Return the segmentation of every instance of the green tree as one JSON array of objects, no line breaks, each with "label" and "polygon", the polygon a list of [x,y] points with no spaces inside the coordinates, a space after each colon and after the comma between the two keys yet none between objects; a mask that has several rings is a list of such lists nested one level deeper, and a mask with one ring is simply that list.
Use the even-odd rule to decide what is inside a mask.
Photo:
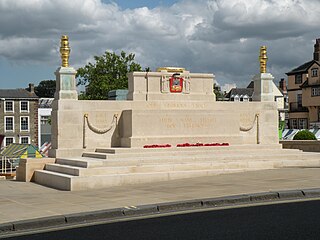
[{"label": "green tree", "polygon": [[141,71],[141,67],[140,64],[134,62],[135,55],[131,53],[127,55],[124,51],[121,51],[120,56],[115,53],[106,51],[102,56],[94,56],[95,63],[89,63],[83,67],[78,69],[76,77],[77,77],[78,81],[77,85],[86,85],[86,91],[78,97],[81,99],[107,99],[107,95],[110,90],[123,89],[128,89],[128,82],[127,73],[134,71]]},{"label": "green tree", "polygon": [[38,97],[43,98],[53,98],[56,88],[56,80],[44,80],[40,82],[38,86],[35,87],[35,92]]},{"label": "green tree", "polygon": [[213,90],[216,96],[216,101],[224,101],[224,99],[225,93],[221,91],[221,88],[218,84],[214,83],[214,90]]}]

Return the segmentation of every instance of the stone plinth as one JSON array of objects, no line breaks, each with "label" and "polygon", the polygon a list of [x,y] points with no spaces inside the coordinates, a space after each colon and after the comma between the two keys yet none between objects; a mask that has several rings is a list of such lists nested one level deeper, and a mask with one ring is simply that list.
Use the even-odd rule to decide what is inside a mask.
[{"label": "stone plinth", "polygon": [[254,85],[254,92],[252,97],[253,101],[257,101],[268,102],[274,101],[273,85],[273,81],[274,77],[269,73],[260,73],[262,74],[258,74],[253,77]]},{"label": "stone plinth", "polygon": [[59,67],[55,73],[56,77],[56,91],[54,96],[55,100],[62,100],[60,99],[69,100],[77,100],[78,96],[76,88],[76,83],[75,79],[76,71],[74,68],[70,67]]},{"label": "stone plinth", "polygon": [[55,73],[56,77],[56,91],[54,96],[54,100],[52,106],[51,118],[52,126],[52,135],[51,139],[52,145],[52,149],[49,150],[49,157],[57,157],[59,156],[58,152],[69,153],[65,155],[72,155],[76,154],[73,149],[78,149],[82,146],[75,144],[74,138],[81,138],[82,134],[82,126],[81,128],[82,118],[81,120],[82,115],[79,113],[79,109],[74,108],[75,104],[78,100],[78,96],[76,88],[76,79],[75,81],[76,70],[71,67],[59,67]]},{"label": "stone plinth", "polygon": [[[257,144],[257,123],[255,119],[255,114],[259,114],[259,140],[261,144],[278,144],[277,111],[276,102],[244,102],[240,103],[232,102],[200,102],[146,101],[78,101],[57,101],[53,107],[60,111],[53,111],[52,122],[57,121],[60,125],[59,129],[52,125],[52,143],[53,147],[50,151],[50,157],[64,157],[81,156],[83,151],[92,151],[97,148],[112,147],[142,147],[149,144],[170,144],[174,146],[179,143],[196,143],[227,142],[231,144]],[[118,121],[108,133],[98,134],[90,130],[84,122],[83,114],[88,114],[90,123],[99,129],[104,129],[111,124],[114,114],[118,114]],[[239,128],[252,128],[245,132]],[[82,147],[85,138],[86,148]],[[179,120],[176,124],[175,118]]]},{"label": "stone plinth", "polygon": [[38,159],[34,158],[30,158],[28,159],[20,159],[19,166],[17,169],[16,176],[16,180],[26,182],[33,181],[34,173],[35,172],[33,171],[45,169],[44,168],[47,163],[55,163],[55,159],[53,158],[40,158]]},{"label": "stone plinth", "polygon": [[[63,98],[57,99],[53,102],[52,121],[52,148],[49,153],[50,157],[66,157],[81,156],[84,151],[93,151],[98,148],[114,147],[127,148],[141,148],[145,145],[162,144],[169,144],[173,146],[177,144],[202,142],[203,143],[226,142],[230,144],[278,144],[278,117],[276,103],[267,98],[271,87],[260,87],[268,84],[267,77],[272,84],[271,74],[260,74],[263,84],[258,85],[263,96],[261,102],[216,102],[213,90],[214,74],[208,74],[190,73],[186,71],[179,75],[181,92],[172,92],[172,73],[164,72],[136,72],[129,74],[129,92],[127,101],[98,101],[78,100],[74,99],[75,95],[62,94],[58,93],[56,95]],[[106,129],[111,126],[114,116],[118,116],[109,131],[102,134],[92,130],[85,121],[84,115],[88,116],[88,122],[98,130]],[[61,80],[62,91],[76,91],[66,89]]]},{"label": "stone plinth", "polygon": [[160,72],[133,72],[128,74],[129,81],[128,84],[129,87],[128,100],[139,101],[215,101],[215,95],[213,91],[213,86],[215,79],[213,74],[208,74],[192,73],[185,71],[179,75],[183,80],[182,87],[182,91],[179,93],[174,93],[170,92],[170,78],[173,74],[166,71],[162,71]]}]

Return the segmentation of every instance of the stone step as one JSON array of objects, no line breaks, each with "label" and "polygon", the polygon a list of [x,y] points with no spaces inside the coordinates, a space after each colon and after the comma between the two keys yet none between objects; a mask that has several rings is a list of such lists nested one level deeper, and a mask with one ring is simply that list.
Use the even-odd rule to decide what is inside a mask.
[{"label": "stone step", "polygon": [[[214,156],[228,154],[233,154],[233,155],[237,154],[241,155],[244,154],[248,154],[242,150],[237,149],[232,151],[232,153],[229,151],[220,150],[210,151],[172,151],[167,153],[166,155],[168,155],[172,157],[175,156],[180,157],[185,155],[188,156],[193,156],[198,155],[196,156],[205,155],[210,155]],[[132,153],[110,154],[105,154],[107,155],[103,158],[101,156],[101,159],[119,159],[129,158],[146,157],[150,156],[154,157],[163,156],[165,152],[134,152]],[[270,150],[273,154],[278,153],[290,153],[288,154],[299,153],[303,151],[296,149],[290,150],[292,149],[271,149],[273,150],[267,149],[262,149],[264,150],[259,150],[259,152],[252,152],[251,154],[263,155],[271,153],[270,152]],[[87,153],[82,156],[87,156]],[[93,155],[89,155],[90,157],[95,156]],[[100,155],[103,153],[97,153]],[[97,157],[100,158],[100,156]]]},{"label": "stone step", "polygon": [[210,155],[214,156],[227,154],[228,155],[232,154],[233,155],[248,155],[246,154],[255,155],[263,155],[273,153],[273,154],[277,153],[282,154],[286,153],[290,154],[294,154],[302,152],[301,150],[295,149],[262,149],[258,151],[244,151],[237,149],[233,150],[232,152],[223,150],[218,150],[212,151],[203,151],[199,150],[191,151],[172,151],[166,152],[162,151],[150,152],[145,151],[139,152],[130,152],[118,154],[99,153],[91,152],[87,152],[83,153],[82,157],[85,158],[110,159],[121,159],[128,158],[147,157],[151,157],[149,156],[156,157],[163,156],[178,157],[180,158],[184,156],[189,156],[187,157],[193,156]]},{"label": "stone step", "polygon": [[89,152],[84,152],[82,155],[82,157],[86,158],[90,158],[103,159],[107,159],[107,154],[103,153]]},{"label": "stone step", "polygon": [[284,160],[281,162],[281,166],[278,166],[276,163],[275,166],[276,168],[283,167],[315,167],[320,168],[320,159],[310,159],[308,160],[294,160],[296,161],[288,160]]},{"label": "stone step", "polygon": [[44,170],[36,170],[34,173],[34,181],[39,184],[49,187],[61,190],[66,190],[71,191],[72,182],[71,180],[76,177],[70,175]]},{"label": "stone step", "polygon": [[95,157],[94,159],[90,158],[57,158],[56,161],[56,163],[61,164],[73,166],[82,167],[84,168],[95,167],[103,166],[103,161],[99,160],[98,161]]},{"label": "stone step", "polygon": [[94,151],[98,153],[119,154],[128,153],[155,152],[159,152],[190,151],[209,151],[224,150],[228,151],[241,150],[243,151],[259,149],[259,150],[266,149],[282,149],[282,145],[280,144],[270,144],[266,145],[262,144],[245,144],[243,145],[235,145],[223,146],[219,146],[187,147],[181,147],[159,148],[98,148]]},{"label": "stone step", "polygon": [[58,158],[55,163],[61,164],[80,167],[87,168],[105,166],[119,166],[149,164],[186,163],[202,162],[215,161],[217,162],[222,161],[235,161],[258,160],[270,160],[274,159],[277,160],[286,159],[291,160],[298,159],[302,160],[309,159],[320,159],[320,153],[306,153],[293,151],[289,151],[273,152],[267,154],[265,153],[263,154],[259,152],[243,153],[239,154],[239,153],[211,154],[200,153],[195,155],[180,155],[168,156],[164,154],[157,156],[148,155],[139,157],[139,155],[129,158],[125,156],[125,158],[103,159],[99,159],[80,157],[81,158],[68,159]]},{"label": "stone step", "polygon": [[[46,164],[44,170],[70,175],[75,176],[80,176],[81,169],[98,169],[98,167],[94,168],[86,168],[69,165],[67,165],[54,163],[50,164],[52,163],[48,164]],[[102,168],[104,167],[99,167]]]},{"label": "stone step", "polygon": [[192,163],[185,163],[155,164],[136,165],[114,166],[105,167],[85,168],[78,167],[65,165],[55,164],[46,164],[45,170],[76,176],[106,175],[109,174],[124,174],[135,173],[154,172],[175,171],[217,169],[219,170],[230,169],[246,169],[255,168],[257,169],[276,168],[292,166],[315,166],[320,167],[320,159],[296,160],[275,160],[270,159],[266,160],[258,160],[236,161],[218,161],[220,162],[212,161]]},{"label": "stone step", "polygon": [[74,191],[92,189],[133,184],[166,181],[178,179],[198,177],[215,175],[247,171],[246,169],[236,169],[232,170],[199,170],[185,171],[163,172],[142,173],[130,174],[116,174],[78,177],[49,171],[45,170],[39,170],[35,171],[35,182],[39,184],[61,190]]},{"label": "stone step", "polygon": [[152,165],[124,166],[85,168],[56,164],[46,164],[45,170],[76,176],[106,175],[109,174],[126,174],[135,173],[158,172],[176,171],[197,170],[202,170],[217,169],[221,170],[226,169],[235,169],[264,167],[273,168],[274,164],[274,161],[260,161],[232,162],[225,161],[227,162],[211,162],[189,163],[167,164],[156,165]]},{"label": "stone step", "polygon": [[257,162],[257,165],[253,164],[245,168],[213,169],[189,170],[154,172],[148,172],[124,174],[91,175],[89,176],[76,176],[43,170],[39,170],[35,171],[35,182],[42,185],[62,190],[72,191],[102,188],[116,186],[144,183],[148,183],[188,178],[208,176],[231,173],[269,169],[274,168],[267,161],[267,165],[261,165],[261,162]]},{"label": "stone step", "polygon": [[278,153],[274,154],[271,153],[267,155],[252,155],[254,154],[247,155],[243,154],[243,155],[236,154],[236,155],[231,154],[219,155],[220,156],[215,155],[211,156],[206,155],[192,156],[164,156],[150,157],[128,158],[120,159],[122,158],[104,160],[103,163],[104,166],[115,166],[136,165],[149,164],[184,163],[188,163],[193,162],[193,163],[210,161],[214,162],[227,161],[237,161],[260,160],[260,161],[267,160],[299,160],[320,159],[320,154],[299,153],[299,154],[295,153],[291,153],[281,154]]},{"label": "stone step", "polygon": [[320,153],[308,153],[297,150],[281,149],[280,145],[248,145],[244,146],[216,147],[190,147],[163,149],[120,149],[116,148],[104,149],[97,149],[97,152],[89,152],[84,154],[85,157],[71,158],[58,158],[54,164],[46,164],[45,170],[35,171],[35,182],[47,186],[64,190],[81,190],[123,185],[140,183],[164,181],[175,179],[205,176],[236,172],[278,168],[285,167],[320,167]]}]

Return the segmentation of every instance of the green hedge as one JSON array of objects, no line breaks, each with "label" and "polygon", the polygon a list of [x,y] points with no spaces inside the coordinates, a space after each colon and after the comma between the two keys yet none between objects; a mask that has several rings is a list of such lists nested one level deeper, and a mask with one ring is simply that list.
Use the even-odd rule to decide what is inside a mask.
[{"label": "green hedge", "polygon": [[313,133],[307,130],[301,130],[303,131],[299,131],[294,137],[293,140],[317,140],[317,139]]}]

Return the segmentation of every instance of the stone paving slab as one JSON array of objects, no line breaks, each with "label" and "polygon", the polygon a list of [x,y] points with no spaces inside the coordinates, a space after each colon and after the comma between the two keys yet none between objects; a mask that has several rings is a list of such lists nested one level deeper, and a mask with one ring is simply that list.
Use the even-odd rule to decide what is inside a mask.
[{"label": "stone paving slab", "polygon": [[[129,209],[123,211],[123,215],[127,212],[132,214],[137,206],[152,205],[150,209],[146,208],[140,211],[155,211],[154,205],[158,204],[157,210],[173,209],[176,207],[180,209],[184,206],[200,205],[196,199],[200,199],[202,204],[211,202],[216,204],[220,204],[217,199],[211,201],[210,198],[220,198],[222,202],[227,200],[222,197],[228,196],[227,202],[232,202],[239,198],[242,201],[255,201],[259,199],[273,200],[281,197],[290,199],[290,198],[302,196],[319,197],[320,193],[316,188],[320,188],[320,168],[288,168],[286,169],[266,170],[260,171],[229,174],[214,176],[155,183],[116,187],[95,190],[68,192],[48,188],[32,183],[3,180],[0,181],[0,222],[4,229],[8,227],[7,223],[18,222],[25,220],[44,218],[48,218],[52,221],[60,220],[60,216],[74,216],[70,214],[78,214],[96,211],[104,211],[118,208]],[[169,206],[168,202],[176,202]],[[240,197],[244,194],[251,196]],[[259,193],[264,193],[269,192],[260,196]],[[229,198],[233,195],[238,196]]]}]

